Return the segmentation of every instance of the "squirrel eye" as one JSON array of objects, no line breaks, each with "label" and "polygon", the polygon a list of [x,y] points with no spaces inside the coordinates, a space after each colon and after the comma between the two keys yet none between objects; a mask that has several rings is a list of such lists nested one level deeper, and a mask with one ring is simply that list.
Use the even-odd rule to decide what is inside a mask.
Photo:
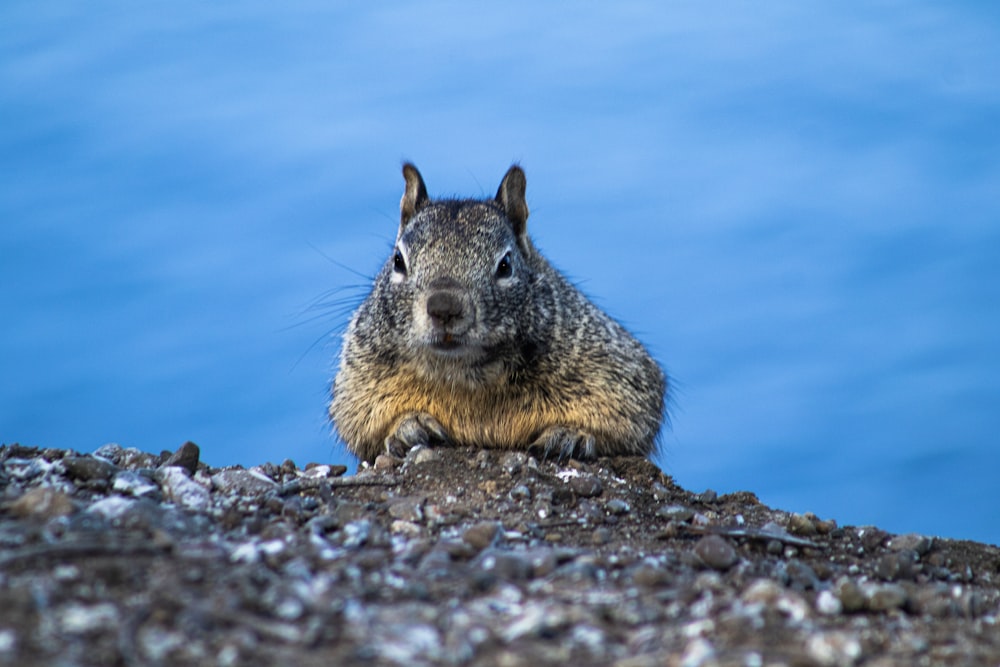
[{"label": "squirrel eye", "polygon": [[511,277],[513,270],[510,252],[507,252],[500,261],[497,267],[495,276],[499,279]]},{"label": "squirrel eye", "polygon": [[403,257],[403,253],[400,252],[398,247],[392,257],[392,270],[405,276],[406,274],[406,261]]},{"label": "squirrel eye", "polygon": [[393,270],[397,273],[401,274],[406,275],[407,271],[405,260],[400,250],[397,248],[395,251],[393,258]]}]

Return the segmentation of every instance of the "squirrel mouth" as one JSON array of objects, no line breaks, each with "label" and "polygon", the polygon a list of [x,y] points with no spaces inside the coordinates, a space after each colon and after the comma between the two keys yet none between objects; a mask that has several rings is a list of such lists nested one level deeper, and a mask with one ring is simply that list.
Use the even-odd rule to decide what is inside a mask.
[{"label": "squirrel mouth", "polygon": [[468,348],[467,342],[464,337],[454,335],[450,333],[441,333],[434,336],[430,342],[429,347],[436,352],[449,353],[453,354],[464,350]]}]

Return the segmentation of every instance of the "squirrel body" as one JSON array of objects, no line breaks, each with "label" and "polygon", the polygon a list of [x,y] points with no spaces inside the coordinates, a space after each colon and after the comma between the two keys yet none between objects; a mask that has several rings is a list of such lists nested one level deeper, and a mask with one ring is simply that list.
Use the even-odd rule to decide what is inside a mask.
[{"label": "squirrel body", "polygon": [[446,444],[511,450],[537,448],[541,454],[586,459],[601,455],[651,455],[664,415],[667,377],[643,346],[618,323],[594,305],[537,251],[527,233],[526,179],[520,167],[512,165],[493,200],[430,200],[418,169],[407,163],[403,169],[406,187],[401,203],[401,221],[393,253],[374,279],[371,292],[355,312],[345,333],[328,411],[339,435],[351,452],[367,462],[386,451],[399,455],[417,444]]}]

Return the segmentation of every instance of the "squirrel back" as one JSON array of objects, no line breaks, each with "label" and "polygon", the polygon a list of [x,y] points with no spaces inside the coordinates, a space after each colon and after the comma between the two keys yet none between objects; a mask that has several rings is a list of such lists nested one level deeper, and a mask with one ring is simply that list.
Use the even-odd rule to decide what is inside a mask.
[{"label": "squirrel back", "polygon": [[526,231],[528,212],[525,174],[516,164],[507,171],[494,200],[431,200],[417,168],[407,163],[403,169],[406,186],[401,202],[401,220],[393,253],[374,279],[371,292],[352,317],[345,334],[329,412],[341,439],[361,459],[370,461],[384,451],[399,454],[418,444],[444,444],[507,449],[538,448],[541,454],[590,458],[600,455],[652,454],[663,417],[667,377],[642,345],[618,323],[594,305],[537,251]]}]

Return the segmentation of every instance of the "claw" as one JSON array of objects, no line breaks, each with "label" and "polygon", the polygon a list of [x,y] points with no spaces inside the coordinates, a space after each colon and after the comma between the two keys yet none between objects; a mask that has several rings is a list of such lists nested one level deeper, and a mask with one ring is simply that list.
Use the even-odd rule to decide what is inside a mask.
[{"label": "claw", "polygon": [[532,444],[530,449],[540,449],[542,459],[555,459],[558,463],[562,463],[572,458],[579,460],[586,460],[594,458],[596,450],[595,437],[588,432],[568,427],[553,426],[546,429]]},{"label": "claw", "polygon": [[401,418],[393,431],[385,440],[385,448],[388,453],[398,457],[404,457],[409,450],[419,445],[441,444],[447,443],[449,439],[447,432],[444,428],[434,417],[427,413],[411,413]]}]

